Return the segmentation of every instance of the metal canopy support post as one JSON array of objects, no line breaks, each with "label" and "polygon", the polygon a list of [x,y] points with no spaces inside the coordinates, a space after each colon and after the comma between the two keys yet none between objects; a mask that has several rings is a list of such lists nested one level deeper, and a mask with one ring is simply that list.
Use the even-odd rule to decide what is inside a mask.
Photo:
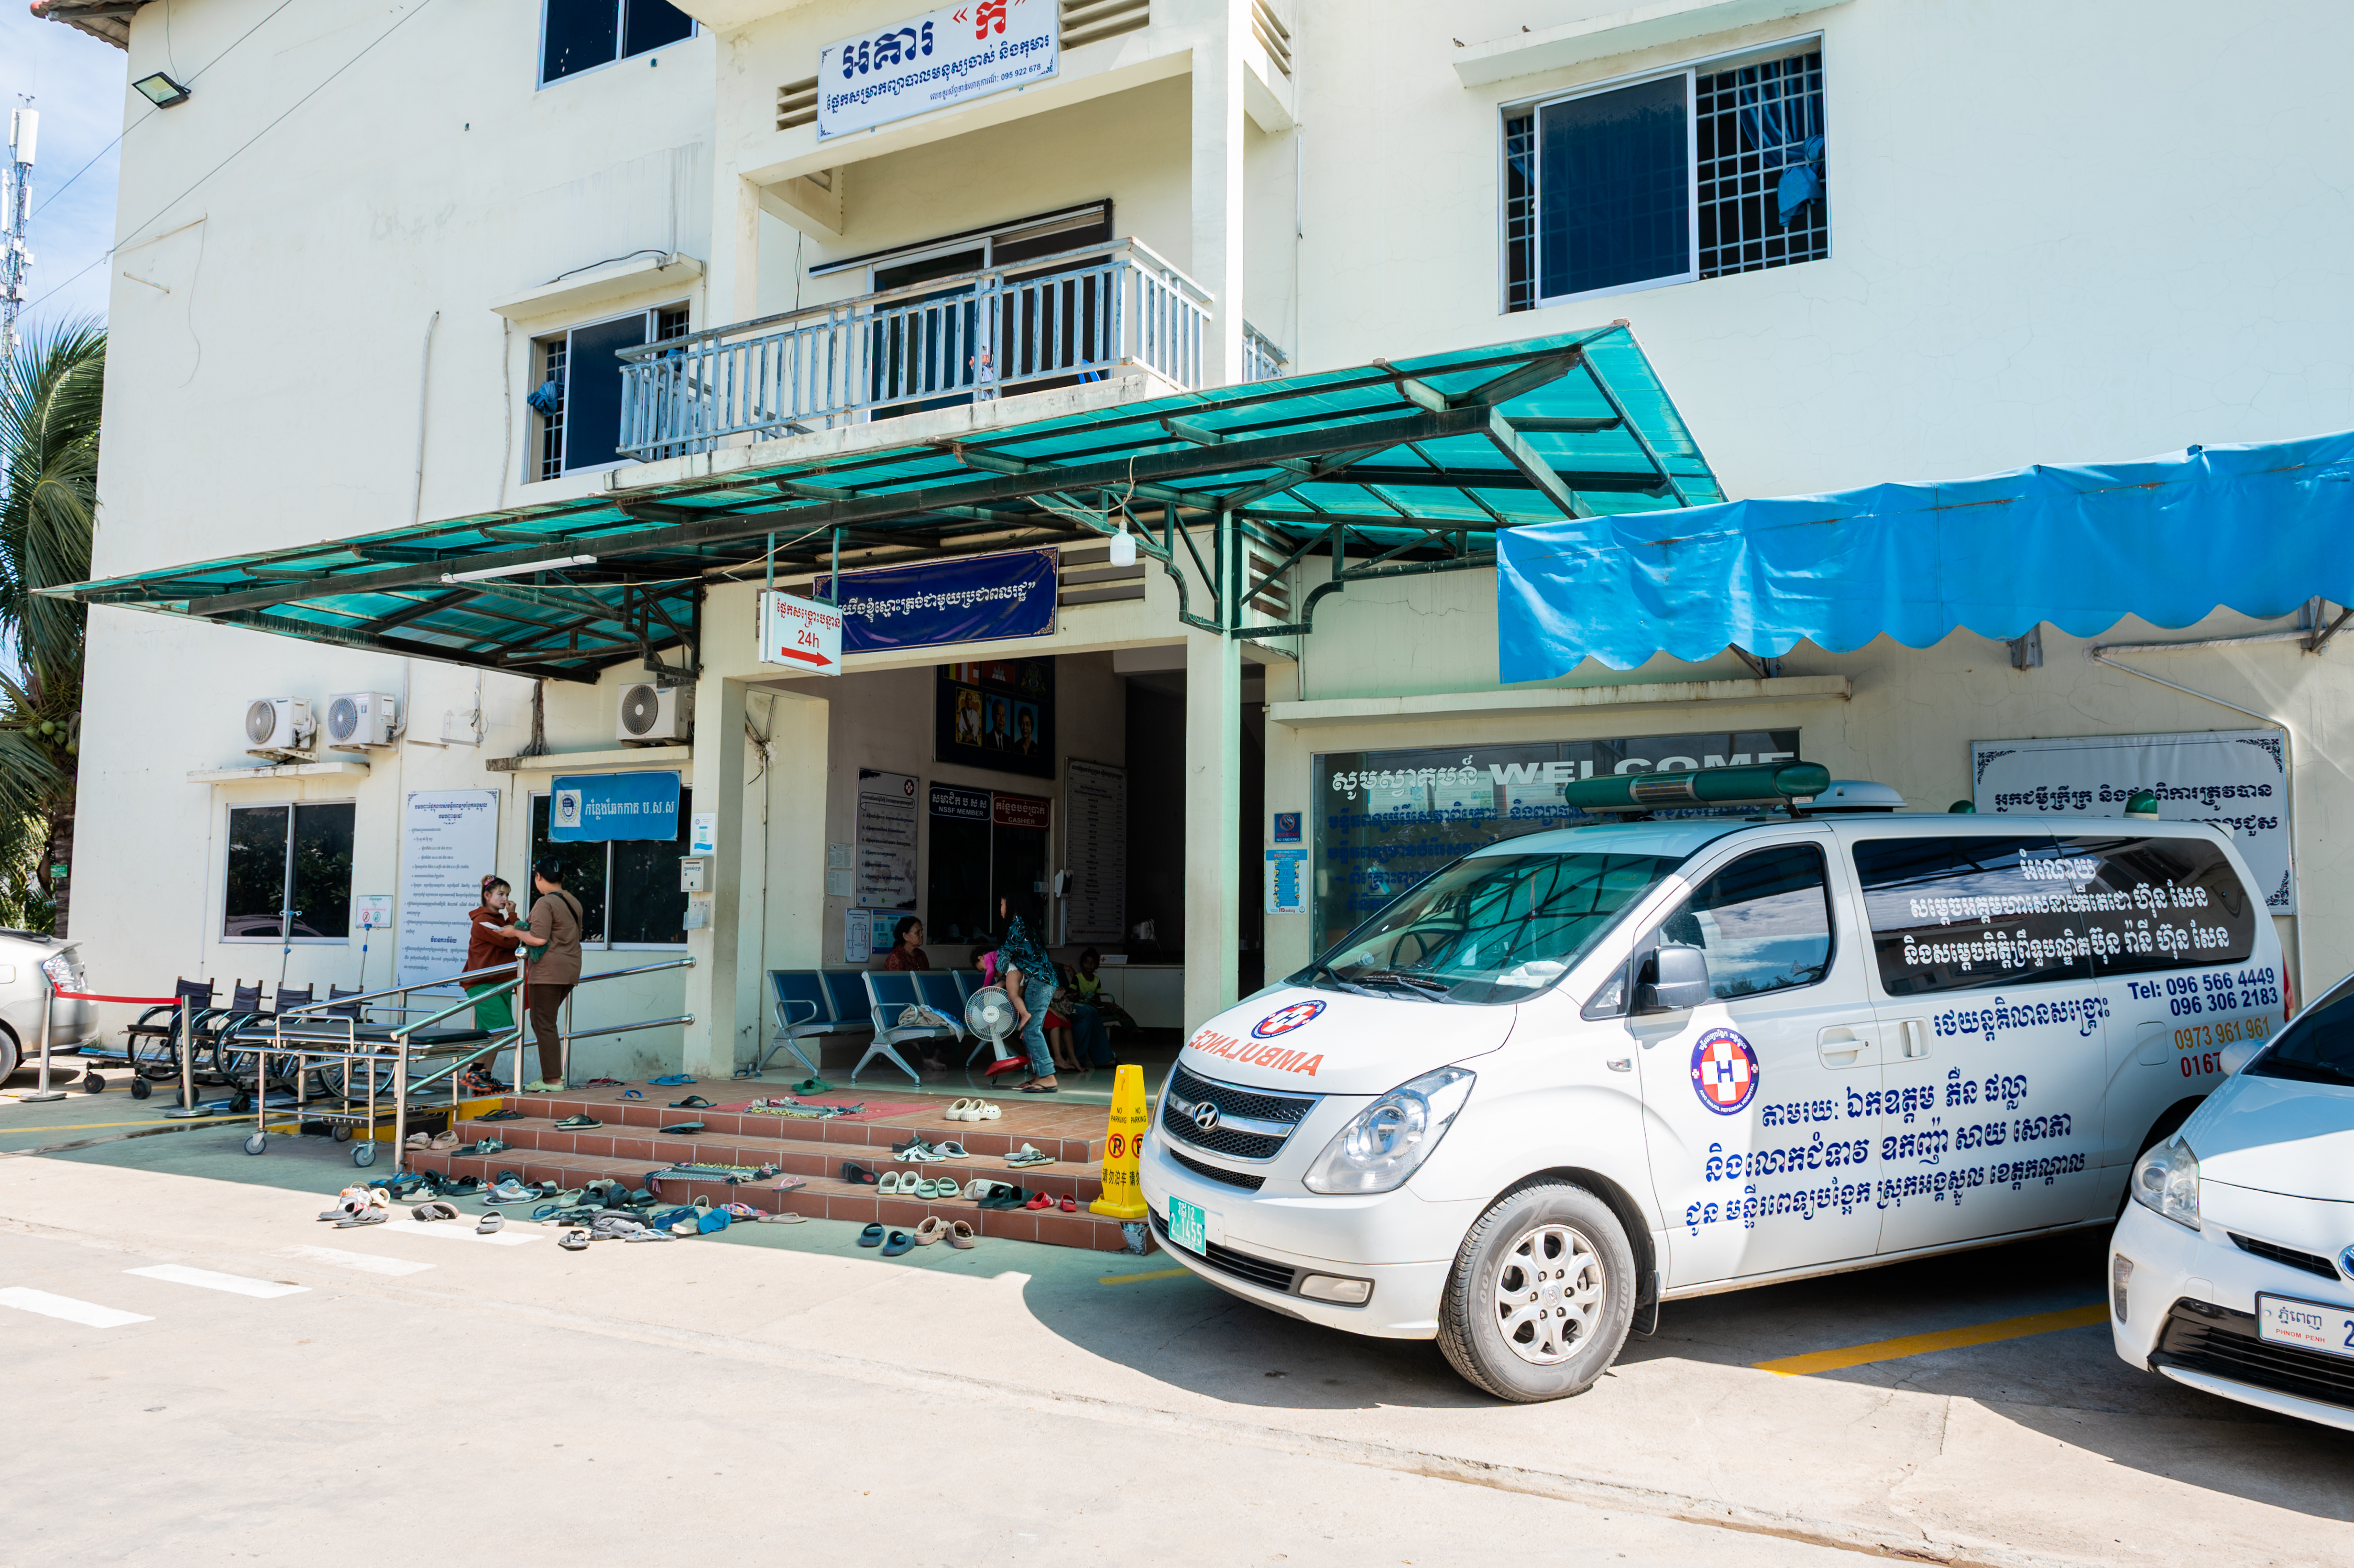
[{"label": "metal canopy support post", "polygon": [[1186,630],[1185,754],[1185,862],[1183,1022],[1188,1034],[1236,1001],[1240,911],[1241,644],[1235,638],[1196,627]]},{"label": "metal canopy support post", "polygon": [[701,906],[703,923],[688,927],[688,954],[695,961],[684,987],[682,1012],[696,1020],[685,1030],[683,1071],[699,1078],[728,1079],[737,1066],[739,941],[748,686],[743,682],[708,673],[697,683],[697,723],[692,758],[693,803],[697,812],[716,816],[716,853],[707,858],[707,894],[690,895],[690,922]]}]

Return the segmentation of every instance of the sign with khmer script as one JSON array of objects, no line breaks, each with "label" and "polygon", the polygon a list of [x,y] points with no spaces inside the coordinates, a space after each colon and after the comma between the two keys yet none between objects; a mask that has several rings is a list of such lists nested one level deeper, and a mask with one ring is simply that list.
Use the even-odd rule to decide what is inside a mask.
[{"label": "sign with khmer script", "polygon": [[874,127],[1049,79],[1059,69],[1059,5],[1056,0],[970,0],[965,4],[946,7],[828,45],[820,55],[817,129],[821,140]]},{"label": "sign with khmer script", "polygon": [[2155,794],[2160,820],[2205,821],[2228,829],[2270,914],[2296,913],[2291,854],[2286,736],[2279,728],[2252,730],[1972,742],[1973,800],[1978,813],[2014,816],[2122,816],[2128,797],[2144,789]]}]

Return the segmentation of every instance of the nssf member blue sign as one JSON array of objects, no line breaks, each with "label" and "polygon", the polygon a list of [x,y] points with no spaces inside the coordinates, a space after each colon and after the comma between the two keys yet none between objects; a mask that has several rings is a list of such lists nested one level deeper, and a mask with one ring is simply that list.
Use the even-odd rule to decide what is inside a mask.
[{"label": "nssf member blue sign", "polygon": [[548,837],[551,842],[668,841],[678,838],[681,776],[674,771],[557,776],[552,781],[549,806]]},{"label": "nssf member blue sign", "polygon": [[1053,632],[1057,599],[1056,553],[1049,548],[991,555],[842,575],[838,598],[831,578],[819,577],[812,597],[834,601],[843,612],[843,650],[846,653],[1043,636]]},{"label": "nssf member blue sign", "polygon": [[1059,0],[971,0],[828,45],[820,56],[817,129],[821,139],[864,130],[1051,78],[1058,71]]}]

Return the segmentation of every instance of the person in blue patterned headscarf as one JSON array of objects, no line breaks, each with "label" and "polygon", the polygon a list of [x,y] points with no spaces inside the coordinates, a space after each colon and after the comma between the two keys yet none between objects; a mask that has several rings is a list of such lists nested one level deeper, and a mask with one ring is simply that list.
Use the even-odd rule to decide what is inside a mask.
[{"label": "person in blue patterned headscarf", "polygon": [[1058,971],[1043,946],[1043,921],[1033,900],[1023,895],[1001,895],[998,909],[1000,924],[996,947],[999,974],[1022,1025],[1021,1037],[1031,1065],[1032,1079],[1022,1090],[1029,1094],[1051,1094],[1058,1091],[1054,1063],[1044,1025],[1048,1006],[1059,983]]}]

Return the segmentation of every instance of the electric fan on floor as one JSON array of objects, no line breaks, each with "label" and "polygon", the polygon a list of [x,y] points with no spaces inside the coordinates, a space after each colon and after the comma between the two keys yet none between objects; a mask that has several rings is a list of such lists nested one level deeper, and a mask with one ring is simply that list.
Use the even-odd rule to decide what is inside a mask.
[{"label": "electric fan on floor", "polygon": [[964,1017],[968,1029],[991,1046],[994,1058],[984,1073],[991,1076],[1027,1065],[1026,1055],[1010,1050],[1004,1042],[1018,1030],[1018,1020],[1010,997],[1002,988],[990,985],[976,991],[967,1001]]}]

